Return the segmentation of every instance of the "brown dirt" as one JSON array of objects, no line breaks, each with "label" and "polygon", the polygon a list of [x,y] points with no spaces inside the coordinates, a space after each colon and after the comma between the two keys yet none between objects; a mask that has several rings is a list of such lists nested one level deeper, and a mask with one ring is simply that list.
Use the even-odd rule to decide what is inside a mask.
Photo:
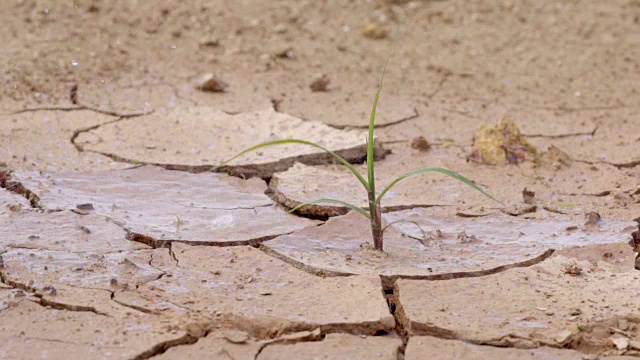
[{"label": "brown dirt", "polygon": [[[609,1],[413,0],[240,1],[168,0],[139,2],[19,0],[7,3],[0,14],[0,228],[0,358],[201,358],[204,354],[219,359],[342,358],[418,359],[423,358],[626,358],[640,356],[637,259],[640,211],[640,0]],[[462,173],[506,203],[499,205],[446,178],[430,175],[408,179],[395,187],[383,204],[389,222],[406,216],[429,228],[428,239],[406,222],[389,227],[387,255],[372,251],[366,221],[352,214],[322,222],[347,210],[326,204],[303,208],[296,218],[284,209],[320,197],[336,197],[363,205],[364,192],[346,170],[313,148],[280,147],[242,157],[222,168],[214,167],[235,152],[257,142],[292,136],[315,141],[362,164],[371,98],[386,58],[389,63],[377,121],[378,177],[382,184],[417,166],[443,166]],[[493,126],[503,119],[512,119],[529,154],[512,162],[514,142],[491,149],[506,165],[492,166],[474,160],[474,136],[482,125]],[[416,149],[411,140],[422,136],[431,148]],[[198,86],[203,76],[216,79],[216,86]]]}]

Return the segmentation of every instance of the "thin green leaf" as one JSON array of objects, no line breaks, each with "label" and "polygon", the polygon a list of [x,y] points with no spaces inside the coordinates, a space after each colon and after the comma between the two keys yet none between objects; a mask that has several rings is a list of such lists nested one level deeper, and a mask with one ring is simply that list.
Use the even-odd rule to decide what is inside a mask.
[{"label": "thin green leaf", "polygon": [[[369,128],[368,129],[367,152],[367,170],[369,187],[368,191],[370,194],[370,199],[375,201],[375,183],[374,160],[374,130],[377,107],[388,62],[388,58],[385,63],[374,99],[370,116]],[[375,216],[376,208],[376,204],[370,201],[369,208],[370,208],[371,216]]]},{"label": "thin green leaf", "polygon": [[295,212],[295,211],[306,205],[312,204],[323,203],[334,203],[339,204],[356,211],[367,218],[370,218],[370,216],[365,210],[360,207],[347,202],[335,199],[327,198],[319,199],[301,204],[295,207],[288,212]]},{"label": "thin green leaf", "polygon": [[354,174],[365,188],[368,192],[370,189],[368,183],[358,171],[355,167],[343,158],[334,152],[329,150],[318,144],[304,140],[296,139],[283,139],[263,143],[253,146],[241,152],[217,166],[213,169],[215,170],[223,166],[237,158],[247,153],[254,151],[258,149],[275,145],[289,144],[290,143],[295,144],[299,144],[311,146],[318,148],[328,153],[345,166]]},{"label": "thin green leaf", "polygon": [[386,225],[382,230],[383,232],[390,226],[396,223],[404,222],[413,224],[418,227],[420,231],[422,234],[423,239],[426,239],[427,237],[425,232],[422,228],[417,222],[410,220],[396,220]]},{"label": "thin green leaf", "polygon": [[411,176],[430,172],[434,172],[443,174],[453,178],[462,182],[474,189],[478,191],[489,198],[501,204],[501,202],[483,190],[478,186],[470,180],[463,176],[455,172],[446,169],[440,168],[419,168],[408,172],[402,175],[397,178],[386,187],[380,194],[377,198],[377,201],[380,201],[383,197],[395,184],[404,179]]}]

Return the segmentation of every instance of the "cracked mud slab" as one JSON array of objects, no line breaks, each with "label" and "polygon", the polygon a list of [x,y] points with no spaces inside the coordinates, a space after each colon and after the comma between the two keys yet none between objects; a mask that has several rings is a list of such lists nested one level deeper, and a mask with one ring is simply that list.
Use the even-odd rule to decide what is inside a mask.
[{"label": "cracked mud slab", "polygon": [[[557,208],[559,212],[572,214],[596,211],[606,218],[629,219],[637,218],[637,199],[632,195],[636,188],[635,176],[607,164],[588,164],[574,162],[567,166],[555,164],[543,154],[541,166],[529,162],[515,166],[494,167],[466,162],[467,151],[452,147],[435,147],[425,153],[410,149],[408,144],[397,144],[390,147],[394,153],[376,163],[376,180],[379,191],[401,174],[420,167],[442,167],[462,174],[481,186],[495,197],[508,205],[520,204],[523,200],[522,192],[525,188],[536,193],[534,203],[539,207]],[[309,166],[297,164],[286,171],[274,174],[269,185],[277,202],[291,208],[303,203],[326,197],[339,199],[367,208],[366,192],[348,169],[340,165],[320,166]],[[395,185],[382,201],[383,210],[396,210],[410,208],[448,205],[484,207],[488,211],[492,211],[500,205],[458,181],[437,173],[429,173],[406,178]],[[332,216],[345,214],[349,209],[338,204],[312,204],[299,209],[300,213],[321,216]],[[362,173],[366,173],[365,166],[355,165]],[[601,206],[603,201],[609,202],[609,206]]]},{"label": "cracked mud slab", "polygon": [[80,215],[67,210],[48,214],[33,212],[23,212],[6,216],[0,216],[0,250],[8,248],[15,248],[69,252],[88,252],[96,254],[103,254],[130,250],[149,249],[147,245],[125,239],[127,235],[123,229],[105,217],[93,214],[87,215]]},{"label": "cracked mud slab", "polygon": [[398,348],[402,345],[402,341],[398,338],[387,336],[375,336],[361,337],[343,334],[328,334],[322,341],[308,342],[301,342],[290,345],[271,345],[266,347],[255,360],[275,360],[298,359],[303,360],[326,359],[363,359],[396,360],[398,357]]},{"label": "cracked mud slab", "polygon": [[0,115],[0,138],[3,145],[0,151],[0,162],[4,162],[9,168],[28,170],[26,169],[57,171],[80,171],[114,169],[122,168],[124,164],[118,164],[107,158],[96,154],[86,153],[79,153],[70,140],[76,130],[96,125],[116,119],[112,117],[85,110],[75,110],[73,111],[37,111],[14,114],[6,114]]},{"label": "cracked mud slab", "polygon": [[[175,109],[158,111],[145,116],[103,126],[91,131],[80,134],[75,143],[86,151],[96,152],[129,162],[161,165],[168,168],[201,171],[209,170],[229,159],[245,149],[262,142],[290,138],[298,138],[318,143],[353,162],[364,158],[366,153],[365,134],[361,131],[337,130],[319,122],[306,121],[284,114],[269,110],[231,115],[209,107],[180,107]],[[303,145],[288,144],[261,149],[234,160],[220,169],[244,177],[270,177],[274,172],[286,170],[296,161],[311,164],[325,164],[335,162],[331,156],[315,148]]]},{"label": "cracked mud slab", "polygon": [[469,279],[457,279],[444,282],[436,281],[399,280],[394,289],[398,308],[395,312],[409,335],[427,335],[491,345],[523,347],[527,348],[540,346],[567,347],[590,353],[603,353],[611,355],[622,355],[627,349],[631,355],[635,351],[625,348],[618,351],[612,346],[613,339],[624,337],[627,341],[637,341],[640,337],[640,319],[635,295],[640,289],[638,282],[639,275],[633,270],[621,273],[613,273],[609,264],[599,263],[595,266],[587,262],[558,256],[527,268],[512,269],[493,276]]},{"label": "cracked mud slab", "polygon": [[[174,243],[172,249],[178,262],[176,268],[161,278],[138,287],[137,292],[138,297],[130,296],[122,301],[161,312],[168,310],[166,303],[179,307],[178,313],[193,316],[197,314],[208,318],[223,317],[240,329],[262,338],[284,333],[321,328],[323,332],[341,331],[357,334],[374,334],[379,331],[390,331],[394,326],[394,318],[389,314],[387,305],[380,288],[380,280],[375,276],[366,276],[346,278],[318,278],[294,268],[251,247],[195,247]],[[116,293],[116,301],[122,293]]]},{"label": "cracked mud slab", "polygon": [[[428,336],[415,336],[410,338],[405,351],[405,360],[435,359],[448,360],[471,360],[494,359],[531,360],[548,360],[552,359],[581,360],[585,360],[585,354],[574,350],[560,349],[545,347],[530,349],[504,348],[489,346],[480,346],[461,341],[440,339]],[[634,359],[631,357],[602,357],[605,359]]]},{"label": "cracked mud slab", "polygon": [[[507,184],[495,185],[493,170],[465,162],[463,150],[451,148],[437,148],[426,154],[415,151],[409,153],[404,149],[398,149],[398,154],[390,154],[382,161],[376,163],[376,180],[378,192],[402,174],[419,167],[444,167],[469,176],[499,199],[510,201],[521,201],[521,190],[529,180],[519,169],[509,168],[502,170]],[[270,188],[274,194],[274,198],[280,203],[291,208],[303,203],[326,197],[340,199],[367,208],[366,192],[358,180],[346,167],[339,165],[317,166],[309,166],[302,164],[296,164],[285,172],[275,173],[270,183]],[[462,183],[437,173],[421,175],[408,178],[398,183],[385,196],[381,203],[384,211],[410,208],[449,205],[481,205],[494,208],[496,203],[471,189]],[[321,203],[303,206],[299,211],[304,214],[327,216],[344,215],[349,209],[338,205]],[[366,166],[356,164],[356,169],[366,175]]]},{"label": "cracked mud slab", "polygon": [[134,358],[140,355],[154,353],[149,350],[160,343],[182,343],[186,335],[183,331],[174,330],[169,324],[151,316],[133,315],[128,318],[118,319],[85,312],[74,312],[46,308],[29,301],[23,301],[7,310],[0,312],[0,356],[9,359],[32,359],[36,358],[59,359],[67,359],[98,358],[111,359]]},{"label": "cracked mud slab", "polygon": [[2,255],[3,267],[0,275],[3,283],[24,289],[33,292],[55,294],[51,287],[74,287],[109,291],[122,290],[133,288],[139,284],[157,279],[162,276],[163,272],[149,265],[152,259],[152,250],[123,251],[103,254],[91,252],[75,252],[36,249],[9,248]]},{"label": "cracked mud slab", "polygon": [[441,211],[435,208],[407,210],[389,213],[383,216],[388,223],[397,220],[408,220],[417,222],[427,234],[425,239],[418,227],[410,223],[397,223],[385,232],[385,254],[372,250],[369,220],[354,212],[330,219],[325,225],[315,228],[311,228],[276,238],[260,245],[265,251],[311,273],[325,275],[379,274],[382,278],[384,288],[391,288],[396,278],[448,279],[486,275],[517,266],[529,266],[547,258],[556,249],[568,247],[613,243],[627,243],[631,238],[631,232],[637,230],[637,224],[633,222],[603,220],[594,229],[585,229],[580,222],[554,214],[549,214],[544,220],[524,219],[499,213],[473,218],[462,218],[454,216],[442,216]]},{"label": "cracked mud slab", "polygon": [[16,172],[12,174],[12,180],[19,182],[38,196],[40,206],[48,210],[74,209],[81,212],[82,205],[95,209],[84,212],[93,212],[111,219],[125,228],[133,239],[146,243],[154,247],[161,247],[172,241],[177,241],[206,245],[233,245],[255,243],[271,237],[316,225],[316,221],[296,217],[273,205],[272,200],[264,194],[266,187],[264,181],[257,179],[243,180],[223,174],[192,174],[147,166],[129,170],[88,173],[58,173]]},{"label": "cracked mud slab", "polygon": [[[57,309],[92,313],[104,316],[126,318],[128,313],[151,313],[142,309],[121,304],[113,300],[113,293],[132,291],[141,283],[154,280],[162,276],[164,272],[150,265],[153,259],[153,254],[147,250],[129,251],[116,249],[110,253],[90,252],[74,252],[55,250],[9,248],[2,253],[0,275],[2,282],[36,297],[35,301],[45,306]],[[168,249],[158,250],[159,254]]]}]

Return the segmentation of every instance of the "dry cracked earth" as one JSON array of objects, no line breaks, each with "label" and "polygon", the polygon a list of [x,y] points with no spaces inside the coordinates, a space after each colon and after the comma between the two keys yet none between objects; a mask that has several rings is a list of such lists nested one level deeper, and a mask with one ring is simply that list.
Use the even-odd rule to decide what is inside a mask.
[{"label": "dry cracked earth", "polygon": [[[0,11],[0,274],[0,359],[464,359],[631,359],[640,357],[640,230],[640,1],[554,0],[414,0],[140,1],[136,2],[11,0]],[[365,170],[367,112],[385,59],[390,59],[376,127],[377,180],[383,184],[416,167],[441,166],[464,174],[503,202],[498,204],[449,179],[432,175],[410,178],[398,184],[384,199],[385,253],[373,250],[367,221],[343,207],[330,204],[309,205],[292,214],[286,210],[319,197],[333,197],[366,206],[364,191],[350,173],[314,148],[285,145],[247,154],[221,167],[216,166],[248,146],[265,141],[293,137],[318,142]]]}]

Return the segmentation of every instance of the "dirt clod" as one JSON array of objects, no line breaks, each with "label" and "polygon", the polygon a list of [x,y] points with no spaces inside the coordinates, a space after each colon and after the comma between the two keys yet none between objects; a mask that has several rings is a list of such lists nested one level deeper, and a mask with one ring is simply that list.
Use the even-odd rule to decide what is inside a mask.
[{"label": "dirt clod", "polygon": [[314,92],[323,92],[327,91],[328,86],[330,82],[328,75],[324,74],[317,74],[312,82],[309,87]]},{"label": "dirt clod", "polygon": [[225,92],[228,86],[228,84],[222,80],[211,73],[207,73],[200,76],[196,81],[195,87],[199,90],[206,92]]},{"label": "dirt clod", "polygon": [[521,134],[519,129],[513,121],[507,118],[503,118],[497,125],[483,125],[479,127],[473,139],[474,143],[472,152],[469,158],[473,161],[490,165],[497,165],[518,164],[527,160],[536,161],[537,153],[535,147],[528,143]]},{"label": "dirt clod", "polygon": [[530,190],[525,187],[522,192],[523,200],[524,203],[526,204],[533,205],[535,202],[535,192]]},{"label": "dirt clod", "polygon": [[564,273],[572,276],[576,276],[580,275],[583,271],[582,267],[574,260],[564,265],[563,271]]},{"label": "dirt clod", "polygon": [[413,138],[410,143],[410,146],[412,149],[416,149],[420,151],[427,151],[431,149],[431,145],[428,141],[424,136],[420,135]]},{"label": "dirt clod", "polygon": [[601,217],[599,213],[595,212],[589,212],[585,214],[585,227],[592,227],[596,225],[601,221]]},{"label": "dirt clod", "polygon": [[363,28],[362,34],[366,37],[372,39],[376,39],[378,40],[386,38],[390,34],[386,27],[380,24],[376,23],[369,23]]}]

